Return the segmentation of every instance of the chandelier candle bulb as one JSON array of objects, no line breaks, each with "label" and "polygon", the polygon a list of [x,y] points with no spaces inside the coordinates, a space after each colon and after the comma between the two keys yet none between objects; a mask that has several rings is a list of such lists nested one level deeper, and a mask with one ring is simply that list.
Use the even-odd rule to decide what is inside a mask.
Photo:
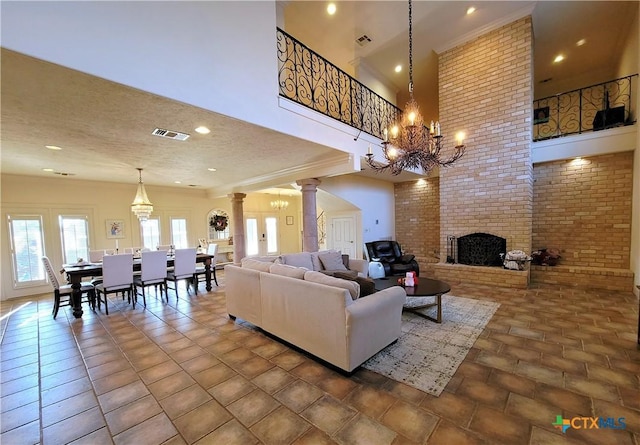
[{"label": "chandelier candle bulb", "polygon": [[369,144],[367,153],[368,155],[372,155],[372,149],[371,144]]},{"label": "chandelier candle bulb", "polygon": [[456,146],[458,147],[463,145],[464,139],[465,134],[462,132],[458,132],[456,135]]},{"label": "chandelier candle bulb", "polygon": [[441,131],[439,122],[436,122],[435,127],[436,136],[441,136]]},{"label": "chandelier candle bulb", "polygon": [[430,126],[430,133],[433,134],[435,133],[434,121],[431,121]]}]

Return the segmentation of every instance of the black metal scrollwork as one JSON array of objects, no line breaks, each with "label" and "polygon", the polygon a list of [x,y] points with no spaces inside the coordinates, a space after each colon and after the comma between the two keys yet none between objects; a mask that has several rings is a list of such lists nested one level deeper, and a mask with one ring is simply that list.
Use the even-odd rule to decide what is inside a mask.
[{"label": "black metal scrollwork", "polygon": [[279,85],[280,95],[378,138],[383,138],[383,129],[399,115],[400,109],[371,90],[282,30],[277,29],[277,46],[279,69]]}]

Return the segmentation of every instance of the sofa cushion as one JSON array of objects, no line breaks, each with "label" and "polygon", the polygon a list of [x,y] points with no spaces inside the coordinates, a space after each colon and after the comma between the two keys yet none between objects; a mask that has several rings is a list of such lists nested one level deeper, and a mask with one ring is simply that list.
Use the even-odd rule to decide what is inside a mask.
[{"label": "sofa cushion", "polygon": [[303,279],[305,274],[308,270],[306,268],[298,267],[290,265],[282,264],[271,264],[269,270],[270,273],[299,279]]},{"label": "sofa cushion", "polygon": [[[373,279],[366,277],[361,277],[356,274],[354,275],[350,273],[344,272],[335,272],[334,277],[345,280],[357,282],[360,286],[360,298],[370,295],[376,292],[375,285]],[[347,272],[352,272],[351,270]]]},{"label": "sofa cushion", "polygon": [[273,263],[271,262],[266,262],[248,258],[243,258],[241,262],[242,267],[246,268],[260,271],[265,272],[269,272],[271,267]]},{"label": "sofa cushion", "polygon": [[282,254],[280,257],[282,264],[289,265],[297,267],[303,267],[309,270],[314,270],[310,252],[299,252],[301,253]]},{"label": "sofa cushion", "polygon": [[340,270],[348,270],[345,266],[343,262],[342,254],[339,252],[326,252],[318,255],[323,267],[322,269],[335,271]]},{"label": "sofa cushion", "polygon": [[[354,270],[346,270],[343,269],[339,270],[323,270],[319,271],[327,275],[334,276],[341,278],[354,280],[358,276],[358,272]],[[347,276],[350,278],[345,278]],[[339,275],[343,275],[344,276],[339,276]]]},{"label": "sofa cushion", "polygon": [[315,271],[307,271],[304,275],[304,280],[330,286],[342,288],[348,290],[352,299],[355,300],[360,296],[360,285],[355,281],[350,281],[337,278]]}]

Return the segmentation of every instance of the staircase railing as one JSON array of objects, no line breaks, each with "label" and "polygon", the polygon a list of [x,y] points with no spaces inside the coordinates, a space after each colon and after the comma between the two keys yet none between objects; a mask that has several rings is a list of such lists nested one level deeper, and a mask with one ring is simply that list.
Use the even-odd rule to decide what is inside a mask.
[{"label": "staircase railing", "polygon": [[389,102],[285,32],[277,28],[277,46],[279,70],[279,95],[291,100],[378,138],[382,138],[385,126],[394,121],[401,110],[393,104]]},{"label": "staircase railing", "polygon": [[636,112],[635,107],[637,91],[637,84],[638,74],[629,76],[540,99],[533,101],[533,140],[537,141],[632,124],[636,122]]}]

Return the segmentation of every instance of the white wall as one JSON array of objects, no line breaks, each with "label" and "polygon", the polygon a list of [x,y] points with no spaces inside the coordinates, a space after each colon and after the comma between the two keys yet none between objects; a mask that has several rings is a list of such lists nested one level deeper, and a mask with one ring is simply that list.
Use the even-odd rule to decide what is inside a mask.
[{"label": "white wall", "polygon": [[366,242],[378,240],[387,237],[395,238],[395,206],[394,187],[393,183],[364,177],[357,177],[350,175],[327,178],[323,178],[319,188],[351,203],[360,209],[362,227],[357,231],[363,238],[357,242],[361,245]]}]

